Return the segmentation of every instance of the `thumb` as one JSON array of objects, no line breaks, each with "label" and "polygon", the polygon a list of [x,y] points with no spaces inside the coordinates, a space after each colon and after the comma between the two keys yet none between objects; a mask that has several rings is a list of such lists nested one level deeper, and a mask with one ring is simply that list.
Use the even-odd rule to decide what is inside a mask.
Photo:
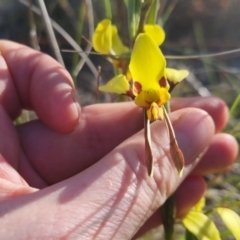
[{"label": "thumb", "polygon": [[[0,237],[7,232],[11,233],[15,224],[18,236],[27,236],[31,239],[37,236],[42,239],[50,237],[54,239],[74,239],[78,238],[83,239],[131,239],[138,230],[144,223],[159,207],[193,169],[197,162],[197,158],[208,146],[214,134],[214,125],[211,118],[203,111],[195,109],[186,109],[173,112],[171,117],[178,141],[185,157],[185,166],[183,177],[179,178],[170,159],[169,142],[164,122],[157,122],[151,125],[154,157],[154,178],[148,178],[144,157],[144,139],[142,131],[134,135],[122,143],[102,159],[91,167],[71,178],[34,193],[8,202],[1,206],[0,215],[8,213],[1,221]],[[27,218],[21,218],[28,212],[32,214]],[[5,205],[11,205],[11,210]]]}]

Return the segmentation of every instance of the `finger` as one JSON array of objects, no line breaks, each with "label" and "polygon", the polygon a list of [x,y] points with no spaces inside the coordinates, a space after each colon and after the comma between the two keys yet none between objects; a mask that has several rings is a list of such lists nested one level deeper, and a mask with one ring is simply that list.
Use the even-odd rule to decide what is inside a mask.
[{"label": "finger", "polygon": [[[185,157],[184,177],[180,179],[170,158],[168,137],[164,122],[157,122],[151,125],[154,153],[154,179],[148,177],[144,157],[144,140],[142,131],[131,137],[118,146],[101,160],[84,171],[71,178],[32,194],[21,197],[20,201],[12,200],[1,206],[0,214],[4,215],[9,203],[13,211],[8,210],[8,214],[4,218],[0,219],[1,223],[0,235],[7,232],[11,221],[11,227],[18,224],[17,235],[21,234],[22,226],[28,226],[27,233],[28,239],[35,235],[42,239],[46,237],[70,239],[79,236],[84,236],[89,239],[130,239],[143,224],[159,207],[196,165],[196,157],[209,145],[214,133],[214,125],[211,118],[204,112],[196,109],[188,109],[172,113],[171,118],[179,143]],[[22,216],[30,212],[34,218],[18,220]]]},{"label": "finger", "polygon": [[11,181],[6,180],[1,178],[0,181],[0,190],[1,188],[0,195],[0,201],[1,205],[4,201],[8,201],[15,198],[16,198],[20,196],[26,195],[34,192],[38,190],[23,184],[16,184]]},{"label": "finger", "polygon": [[[76,129],[73,133],[66,135],[60,134],[53,131],[39,121],[35,121],[19,126],[19,135],[22,147],[30,163],[39,174],[50,184],[57,182],[70,177],[87,168],[103,157],[120,143],[143,128],[143,120],[141,110],[132,104],[119,103],[117,104],[99,104],[83,108],[81,116],[81,121]],[[29,179],[26,173],[30,173],[31,169],[19,169],[21,174],[24,178]],[[32,185],[34,183],[27,181],[31,186],[38,187],[42,187],[39,185]]]},{"label": "finger", "polygon": [[[69,135],[64,135],[56,133],[50,130],[44,125],[37,121],[23,125],[19,129],[20,137],[24,151],[34,167],[39,173],[48,183],[52,184],[72,176],[80,171],[85,169],[96,162],[124,140],[143,128],[143,119],[141,109],[137,108],[133,103],[119,103],[115,104],[99,104],[86,107],[82,109],[81,122],[78,126],[75,132]],[[221,115],[221,104],[219,104],[219,111],[215,113],[215,125],[218,121],[217,114]],[[209,103],[205,101],[202,106],[203,107]],[[51,172],[54,171],[54,176]]]},{"label": "finger", "polygon": [[0,203],[7,200],[14,198],[18,196],[31,193],[34,189],[30,188],[23,178],[19,174],[17,171],[19,167],[19,159],[23,154],[21,151],[19,141],[17,137],[17,133],[15,128],[11,120],[2,107],[0,105],[0,165]]},{"label": "finger", "polygon": [[[206,189],[206,184],[203,178],[199,176],[194,176],[190,177],[187,177],[179,187],[176,191],[175,195],[176,201],[176,217],[178,218],[182,216],[190,210],[201,198],[204,194]],[[136,238],[142,235],[151,229],[161,225],[162,223],[162,219],[160,209],[158,209],[146,222],[140,229],[137,233],[134,238]],[[188,193],[191,192],[191,194]]]},{"label": "finger", "polygon": [[234,161],[235,161],[238,154],[238,144],[234,137],[230,135],[223,133],[215,135],[209,147],[207,152],[206,152],[201,160],[191,174],[194,175],[206,175],[225,170],[231,166]]},{"label": "finger", "polygon": [[171,100],[171,110],[174,111],[184,108],[189,107],[199,108],[205,111],[212,117],[215,124],[216,132],[219,132],[226,124],[228,120],[228,109],[224,101],[218,98],[214,97],[192,97],[190,98],[175,98]]},{"label": "finger", "polygon": [[8,41],[0,41],[0,51],[4,59],[1,59],[2,65],[2,69],[0,69],[0,81],[4,84],[1,84],[1,92],[0,102],[11,117],[15,118],[19,113],[22,108],[34,110],[41,120],[53,129],[59,132],[66,133],[74,130],[79,120],[80,108],[76,100],[74,86],[70,76],[64,67],[63,67],[48,55],[39,52],[22,45]]}]

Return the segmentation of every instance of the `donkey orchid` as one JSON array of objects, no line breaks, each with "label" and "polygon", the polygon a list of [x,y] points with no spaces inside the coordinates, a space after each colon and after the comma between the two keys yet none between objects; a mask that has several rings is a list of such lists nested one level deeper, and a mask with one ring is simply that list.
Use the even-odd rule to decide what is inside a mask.
[{"label": "donkey orchid", "polygon": [[135,104],[143,108],[147,109],[147,115],[149,120],[163,119],[163,112],[162,107],[171,97],[169,92],[170,86],[167,80],[168,75],[173,78],[172,84],[176,84],[188,75],[188,71],[184,70],[178,71],[178,70],[166,68],[166,61],[161,51],[158,47],[156,43],[150,35],[146,33],[143,33],[138,35],[133,48],[129,66],[132,78],[132,88],[125,75],[121,74],[113,78],[106,85],[98,87],[101,91],[127,95],[133,98],[135,102]]},{"label": "donkey orchid", "polygon": [[128,52],[129,50],[122,42],[118,34],[118,31],[116,26],[111,24],[111,21],[107,19],[103,19],[100,23],[99,22],[94,32],[92,39],[93,46],[96,51],[103,54],[121,55]]},{"label": "donkey orchid", "polygon": [[[132,83],[130,84],[126,76],[122,74],[118,75],[112,79],[105,85],[99,87],[100,91],[127,95],[134,99],[135,104],[145,109],[147,118],[145,139],[146,143],[146,160],[149,176],[153,176],[153,162],[151,150],[151,142],[149,121],[152,121],[165,118],[169,132],[171,146],[170,146],[172,158],[178,173],[181,176],[184,163],[184,158],[180,149],[178,146],[171,123],[164,108],[164,104],[169,101],[171,96],[169,91],[179,82],[189,74],[186,70],[179,70],[166,68],[166,61],[162,53],[157,44],[148,33],[140,33],[136,39],[131,56],[129,67],[132,78]],[[169,76],[174,80],[167,79]]]},{"label": "donkey orchid", "polygon": [[[118,33],[118,30],[116,26],[112,24],[110,20],[106,19],[105,19],[98,23],[98,24],[94,32],[92,39],[93,46],[96,51],[103,54],[107,54],[116,55],[120,56],[129,52],[129,48],[124,45]],[[154,40],[158,46],[162,44],[165,38],[165,33],[163,29],[158,25],[154,25],[146,24],[144,27],[144,32],[149,34]]]}]

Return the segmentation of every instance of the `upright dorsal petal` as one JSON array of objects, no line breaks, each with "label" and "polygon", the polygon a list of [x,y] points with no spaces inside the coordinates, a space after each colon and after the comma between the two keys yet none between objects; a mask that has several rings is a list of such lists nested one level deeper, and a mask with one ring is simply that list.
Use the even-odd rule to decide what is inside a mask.
[{"label": "upright dorsal petal", "polygon": [[154,24],[156,25],[146,24],[144,27],[144,32],[150,35],[159,47],[162,44],[165,39],[165,33],[163,29],[163,28],[158,25]]},{"label": "upright dorsal petal", "polygon": [[112,48],[112,28],[111,21],[107,19],[105,19],[98,23],[98,24],[93,34],[92,41],[94,49],[98,52],[104,54],[109,54]]},{"label": "upright dorsal petal", "polygon": [[161,51],[158,47],[154,40],[147,33],[143,33],[138,35],[135,42],[132,53],[130,63],[130,70],[133,80],[133,82],[136,81],[140,83],[142,87],[142,90],[152,88],[150,89],[155,89],[159,87],[159,80],[165,73],[166,61]]}]

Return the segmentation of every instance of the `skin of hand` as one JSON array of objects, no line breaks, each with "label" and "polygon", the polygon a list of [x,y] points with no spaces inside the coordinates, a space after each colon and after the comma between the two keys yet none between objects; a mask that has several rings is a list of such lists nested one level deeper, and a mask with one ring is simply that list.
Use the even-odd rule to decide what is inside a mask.
[{"label": "skin of hand", "polygon": [[[172,112],[170,116],[180,147],[185,157],[184,177],[178,178],[170,157],[167,132],[164,121],[157,121],[151,125],[154,159],[154,178],[148,177],[144,159],[144,151],[143,122],[141,110],[132,103],[95,104],[81,109],[76,99],[74,87],[70,76],[64,68],[49,56],[13,42],[0,41],[0,166],[0,239],[51,239],[131,239],[162,223],[158,209],[170,194],[176,190],[177,215],[180,216],[187,212],[201,197],[204,193],[206,186],[202,176],[227,169],[235,160],[238,150],[238,146],[234,138],[230,135],[218,132],[227,124],[228,110],[223,101],[214,97],[173,99],[171,103]],[[20,113],[23,108],[35,111],[39,119],[16,126],[12,123]],[[199,161],[199,156],[205,151],[204,155]]]}]

